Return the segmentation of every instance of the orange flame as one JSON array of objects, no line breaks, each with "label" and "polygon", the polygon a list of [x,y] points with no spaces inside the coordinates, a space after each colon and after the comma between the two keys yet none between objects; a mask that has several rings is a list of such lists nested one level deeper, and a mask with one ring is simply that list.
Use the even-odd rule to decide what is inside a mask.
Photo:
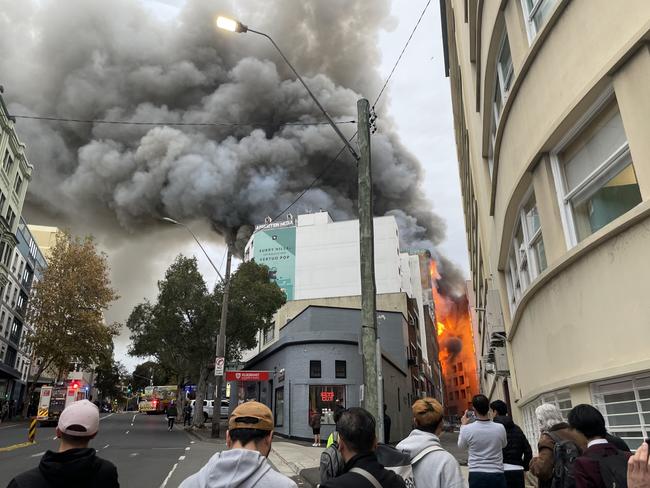
[{"label": "orange flame", "polygon": [[472,332],[471,319],[467,296],[455,297],[442,295],[438,287],[438,283],[441,278],[436,262],[432,260],[430,271],[432,282],[432,293],[434,301],[437,324],[437,332],[440,352],[439,357],[442,368],[445,385],[445,407],[447,415],[461,415],[468,406],[473,395],[479,392],[474,342]]}]

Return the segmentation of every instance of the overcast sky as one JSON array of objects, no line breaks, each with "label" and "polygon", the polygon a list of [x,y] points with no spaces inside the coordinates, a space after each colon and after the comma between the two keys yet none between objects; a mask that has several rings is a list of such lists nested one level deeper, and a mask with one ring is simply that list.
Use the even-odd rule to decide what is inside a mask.
[{"label": "overcast sky", "polygon": [[[390,116],[395,120],[401,140],[419,159],[426,172],[423,184],[435,211],[447,220],[447,238],[440,249],[467,274],[468,264],[453,134],[449,81],[444,75],[438,2],[432,1],[408,49],[390,83],[388,92]],[[112,249],[110,257],[113,281],[116,287],[129,280],[131,296],[122,297],[116,309],[121,313],[108,312],[108,320],[125,321],[121,312],[145,298],[154,298],[156,293],[156,281],[162,277],[164,271],[179,252],[197,257],[200,269],[210,284],[215,282],[216,274],[191,237],[182,228],[170,226],[165,238],[178,240],[178,247],[157,252],[141,276],[134,276],[134,270],[119,263],[131,262],[122,258],[134,252],[141,254],[147,250],[142,248],[149,245],[146,240],[139,241],[137,236],[121,247]],[[389,73],[427,0],[410,0],[406,2],[393,1],[393,14],[397,21],[392,31],[380,33],[380,46],[382,54],[381,70],[385,77]],[[155,15],[171,21],[177,15],[183,0],[139,0]],[[223,265],[224,247],[215,240],[215,234],[205,225],[196,222],[192,228],[206,244],[214,262]],[[126,356],[127,338],[123,336],[117,340],[116,357],[131,368],[141,360]],[[133,281],[137,278],[139,286],[133,287]]]}]

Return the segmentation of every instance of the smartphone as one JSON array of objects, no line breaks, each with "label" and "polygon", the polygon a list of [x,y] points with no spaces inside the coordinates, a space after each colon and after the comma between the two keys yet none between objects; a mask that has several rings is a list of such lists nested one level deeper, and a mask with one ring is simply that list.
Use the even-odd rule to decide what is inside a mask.
[{"label": "smartphone", "polygon": [[474,422],[476,419],[475,413],[473,410],[469,409],[466,412],[466,417],[468,418],[470,422]]}]

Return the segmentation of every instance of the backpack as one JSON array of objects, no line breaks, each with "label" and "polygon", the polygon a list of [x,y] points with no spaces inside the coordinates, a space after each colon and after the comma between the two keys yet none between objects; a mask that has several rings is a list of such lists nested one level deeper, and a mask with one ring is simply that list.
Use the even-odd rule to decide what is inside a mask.
[{"label": "backpack", "polygon": [[319,470],[320,472],[320,482],[321,484],[330,479],[337,477],[342,473],[345,463],[338,449],[338,440],[337,437],[331,446],[327,448],[321,453]]},{"label": "backpack", "polygon": [[385,469],[392,471],[402,478],[407,488],[416,488],[413,470],[413,466],[424,457],[431,452],[443,450],[442,446],[431,446],[420,451],[412,460],[408,453],[400,451],[393,447],[385,444],[378,445],[375,453],[379,463],[385,467]]},{"label": "backpack", "polygon": [[551,484],[551,488],[575,488],[576,484],[573,472],[575,460],[580,455],[580,451],[576,443],[571,440],[564,439],[552,432],[546,432],[554,441],[553,457],[554,456],[553,472]]},{"label": "backpack", "polygon": [[627,488],[627,474],[628,456],[623,452],[619,451],[616,455],[606,456],[589,456],[590,458],[598,461],[600,474],[606,488]]}]

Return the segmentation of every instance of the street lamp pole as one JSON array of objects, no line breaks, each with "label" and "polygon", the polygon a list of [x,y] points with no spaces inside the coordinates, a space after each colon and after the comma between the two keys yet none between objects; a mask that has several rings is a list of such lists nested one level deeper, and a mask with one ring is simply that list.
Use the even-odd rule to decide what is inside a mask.
[{"label": "street lamp pole", "polygon": [[220,278],[224,286],[219,333],[217,339],[215,355],[215,387],[211,428],[211,438],[218,438],[220,434],[221,395],[223,382],[223,374],[216,374],[216,364],[219,358],[225,358],[226,332],[230,285],[230,276],[232,255],[231,248],[231,244],[227,237],[227,258],[225,279],[221,274],[196,236],[188,226],[182,223],[168,217],[164,217],[163,220],[169,223],[182,226],[191,234]]},{"label": "street lamp pole", "polygon": [[364,372],[364,393],[363,405],[369,412],[377,414],[377,438],[383,442],[383,405],[379,404],[381,384],[381,351],[378,339],[376,315],[376,294],[374,260],[374,224],[371,169],[369,105],[368,101],[364,99],[358,101],[358,125],[360,156],[346,138],[276,43],[268,34],[254,30],[236,20],[219,16],[216,23],[219,28],[233,32],[241,33],[252,32],[268,39],[304,87],[357,162],[359,173],[358,177],[359,195],[358,199],[360,238],[361,309],[361,328],[360,341],[363,358]]}]

